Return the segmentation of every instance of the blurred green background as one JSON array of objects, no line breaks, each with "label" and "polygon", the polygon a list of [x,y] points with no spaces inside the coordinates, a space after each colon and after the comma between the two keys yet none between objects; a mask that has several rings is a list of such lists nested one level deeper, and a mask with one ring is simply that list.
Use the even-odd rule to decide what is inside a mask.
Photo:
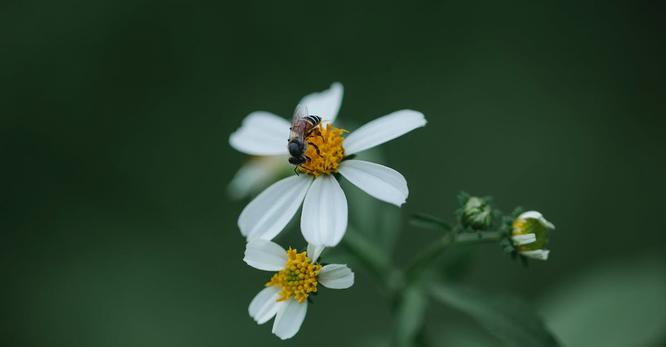
[{"label": "blurred green background", "polygon": [[[386,162],[407,177],[411,196],[401,213],[404,229],[394,259],[400,264],[437,235],[408,226],[407,216],[423,211],[451,219],[459,190],[493,196],[505,211],[516,205],[539,210],[556,225],[550,261],[523,268],[490,245],[479,248],[463,284],[522,297],[540,311],[560,339],[569,345],[650,346],[663,344],[666,318],[663,215],[666,93],[664,87],[666,52],[663,5],[653,0],[614,5],[603,2],[540,3],[531,1],[513,2],[324,2],[82,1],[4,0],[0,5],[0,132],[3,166],[0,254],[0,344],[7,346],[261,346],[285,344],[270,334],[270,325],[257,327],[247,314],[247,304],[269,276],[242,263],[243,241],[235,222],[246,201],[234,201],[227,196],[227,184],[246,157],[228,146],[228,136],[251,110],[267,110],[288,117],[299,98],[341,80],[346,90],[339,118],[356,125],[404,107],[423,111],[429,126],[382,147]],[[326,291],[310,309],[300,334],[288,342],[295,345],[337,346],[378,342],[391,328],[391,317],[370,276],[358,267],[356,285],[349,291]],[[466,316],[444,306],[429,308],[427,328],[434,346],[496,345],[496,341]],[[301,240],[293,230],[280,240]]]}]

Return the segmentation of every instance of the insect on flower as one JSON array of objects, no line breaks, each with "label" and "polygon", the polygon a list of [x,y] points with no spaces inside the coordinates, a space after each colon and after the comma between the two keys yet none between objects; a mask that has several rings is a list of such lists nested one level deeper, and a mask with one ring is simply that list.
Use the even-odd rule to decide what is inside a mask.
[{"label": "insect on flower", "polygon": [[290,128],[290,135],[288,141],[288,149],[290,156],[289,163],[296,165],[295,172],[299,166],[312,159],[305,154],[308,145],[312,145],[315,149],[317,153],[319,153],[319,149],[317,145],[306,139],[316,128],[321,123],[321,118],[315,115],[308,115],[307,107],[299,104],[296,108],[292,120],[292,124]]},{"label": "insect on flower", "polygon": [[[230,135],[229,141],[232,147],[250,155],[269,156],[283,155],[285,165],[292,164],[299,175],[284,178],[272,184],[255,197],[243,210],[237,220],[241,233],[250,241],[258,239],[271,240],[281,232],[302,206],[301,221],[301,230],[305,239],[312,245],[334,247],[341,241],[347,228],[348,214],[347,198],[338,180],[342,178],[379,200],[398,206],[404,204],[409,194],[406,179],[397,171],[389,167],[367,161],[355,159],[350,156],[390,141],[426,125],[425,116],[420,112],[404,108],[378,118],[350,132],[334,125],[341,102],[343,91],[342,84],[335,82],[328,90],[308,95],[298,103],[304,107],[297,107],[291,123],[280,117],[264,111],[253,112],[244,119],[241,127]],[[285,147],[285,137],[289,141]]]}]

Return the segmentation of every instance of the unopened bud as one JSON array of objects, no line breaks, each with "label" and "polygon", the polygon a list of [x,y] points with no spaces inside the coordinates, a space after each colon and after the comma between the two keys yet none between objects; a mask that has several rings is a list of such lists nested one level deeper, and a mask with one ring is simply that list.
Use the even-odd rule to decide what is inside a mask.
[{"label": "unopened bud", "polygon": [[464,204],[461,221],[464,226],[479,230],[488,229],[492,223],[492,209],[490,205],[485,199],[477,197],[469,197]]},{"label": "unopened bud", "polygon": [[521,214],[513,222],[512,241],[518,253],[527,257],[542,260],[547,260],[550,251],[545,248],[549,237],[550,231],[554,230],[555,226],[544,218],[541,213],[534,211],[529,211]]}]

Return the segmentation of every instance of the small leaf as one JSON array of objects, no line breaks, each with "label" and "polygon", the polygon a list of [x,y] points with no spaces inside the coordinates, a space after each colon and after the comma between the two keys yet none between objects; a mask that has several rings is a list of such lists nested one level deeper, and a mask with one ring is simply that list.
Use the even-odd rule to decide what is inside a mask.
[{"label": "small leaf", "polygon": [[473,317],[492,334],[509,346],[531,347],[548,346],[558,346],[557,340],[546,328],[539,316],[532,310],[530,306],[518,298],[483,292],[475,289],[451,285],[434,284],[430,287],[430,292],[433,298],[443,303],[456,308],[468,314]]},{"label": "small leaf", "polygon": [[457,196],[458,202],[460,206],[463,206],[466,202],[471,196],[471,195],[464,191],[461,191]]},{"label": "small leaf", "polygon": [[417,286],[411,286],[406,288],[399,300],[396,312],[396,323],[395,330],[397,346],[402,347],[407,347],[414,346],[417,338],[423,326],[428,300],[425,294],[421,288]]},{"label": "small leaf", "polygon": [[410,223],[415,226],[426,229],[442,231],[450,231],[451,227],[447,223],[440,219],[431,215],[423,213],[419,213],[412,216]]}]

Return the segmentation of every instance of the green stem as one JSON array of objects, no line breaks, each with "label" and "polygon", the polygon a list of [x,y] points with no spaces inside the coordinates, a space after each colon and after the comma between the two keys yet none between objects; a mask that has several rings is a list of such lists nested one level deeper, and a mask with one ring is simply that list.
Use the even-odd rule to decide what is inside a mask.
[{"label": "green stem", "polygon": [[412,282],[418,278],[448,247],[454,244],[463,244],[482,243],[498,241],[502,235],[500,231],[489,231],[487,232],[465,233],[458,233],[452,232],[448,233],[433,243],[427,248],[418,254],[415,257],[405,270],[405,277],[408,282]]}]

